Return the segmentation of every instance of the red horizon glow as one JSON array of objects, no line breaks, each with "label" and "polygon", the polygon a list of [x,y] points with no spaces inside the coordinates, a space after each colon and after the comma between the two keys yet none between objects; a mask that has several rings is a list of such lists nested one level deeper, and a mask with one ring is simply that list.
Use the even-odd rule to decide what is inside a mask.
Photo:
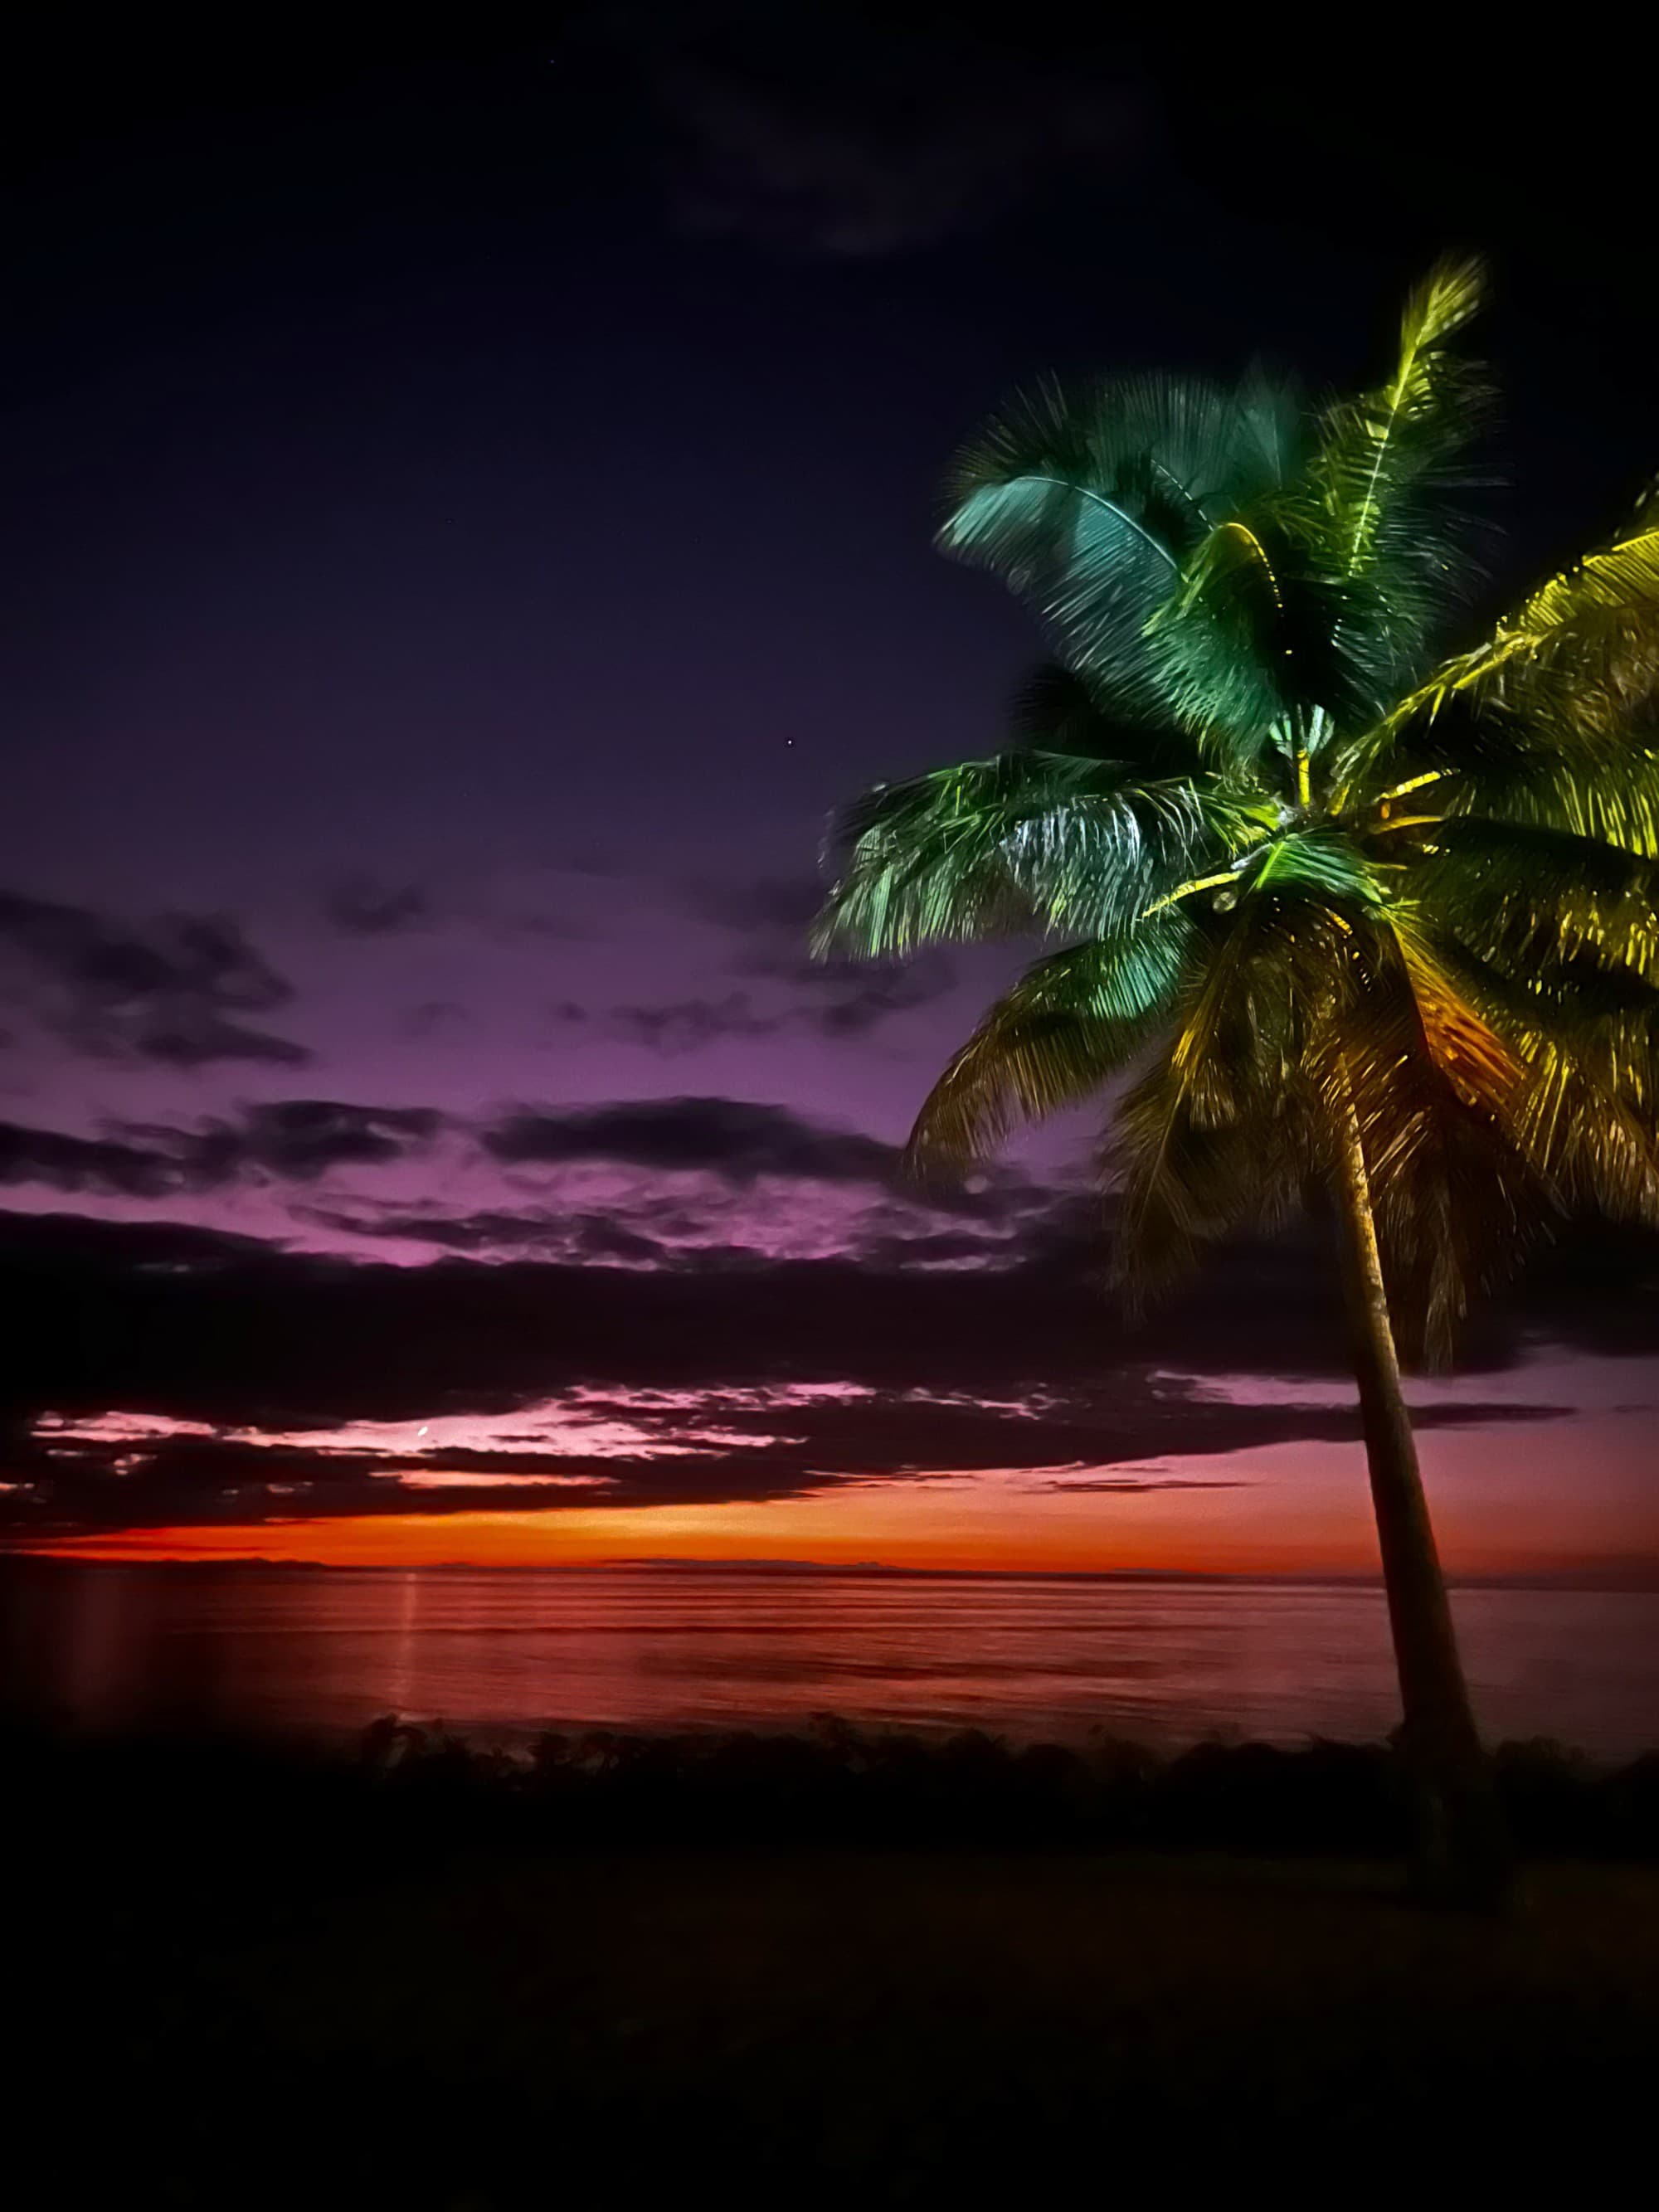
[{"label": "red horizon glow", "polygon": [[[628,1559],[793,1560],[965,1571],[1374,1574],[1379,1561],[1361,1444],[1309,1442],[1103,1467],[914,1473],[835,1481],[772,1499],[669,1504],[604,1502],[606,1454],[659,1453],[669,1471],[722,1447],[721,1416],[741,1406],[767,1423],[787,1422],[792,1401],[848,1395],[842,1386],[787,1385],[769,1393],[647,1392],[589,1404],[583,1393],[504,1418],[460,1416],[258,1437],[268,1447],[297,1443],[368,1470],[410,1510],[325,1517],[306,1514],[15,1540],[9,1548],[40,1556],[131,1561],[253,1560],[356,1566],[580,1565]],[[1534,1419],[1506,1428],[1425,1428],[1420,1444],[1443,1559],[1451,1572],[1478,1575],[1638,1572],[1659,1558],[1659,1498],[1650,1479],[1650,1427],[1644,1409],[1625,1401],[1622,1363],[1577,1364],[1596,1401],[1571,1419]],[[179,1436],[211,1444],[210,1427],[114,1413],[46,1426],[52,1449],[130,1445],[131,1461]],[[526,1510],[422,1510],[436,1493],[523,1482]],[[1544,1401],[1561,1376],[1542,1362],[1513,1383],[1513,1402]],[[532,1438],[542,1455],[536,1473],[513,1477],[511,1452]],[[1456,1399],[1454,1380],[1414,1386],[1425,1407]],[[1279,1397],[1329,1397],[1323,1385],[1275,1385]],[[1224,1389],[1254,1394],[1261,1385],[1243,1377]],[[577,1455],[578,1473],[561,1467],[562,1453]]]},{"label": "red horizon glow", "polygon": [[[166,1527],[33,1542],[14,1548],[30,1556],[139,1563],[252,1561],[348,1567],[601,1565],[635,1560],[736,1564],[784,1559],[826,1567],[864,1565],[958,1572],[1367,1576],[1378,1572],[1377,1541],[1358,1448],[1345,1453],[1340,1481],[1241,1482],[1237,1488],[1092,1494],[1040,1492],[991,1480],[867,1486],[854,1501],[844,1490],[763,1504],[363,1516]],[[1559,1477],[1540,1467],[1532,1500],[1503,1519],[1479,1492],[1460,1498],[1456,1481],[1431,1478],[1444,1563],[1452,1574],[1626,1580],[1659,1571],[1659,1515],[1564,1509]]]}]

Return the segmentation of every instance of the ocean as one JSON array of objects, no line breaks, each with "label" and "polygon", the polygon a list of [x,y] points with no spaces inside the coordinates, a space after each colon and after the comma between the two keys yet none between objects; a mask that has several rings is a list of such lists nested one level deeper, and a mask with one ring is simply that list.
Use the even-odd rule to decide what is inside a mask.
[{"label": "ocean", "polygon": [[[1381,1590],[1357,1584],[665,1567],[365,1570],[73,1564],[15,1559],[0,1565],[0,1694],[8,1706],[101,1729],[176,1725],[338,1740],[386,1712],[443,1724],[475,1738],[513,1745],[544,1729],[788,1728],[821,1713],[930,1731],[975,1726],[1021,1740],[1079,1741],[1096,1729],[1170,1749],[1205,1737],[1375,1740],[1394,1726],[1398,1708]],[[1453,1597],[1466,1663],[1482,1726],[1492,1740],[1547,1735],[1612,1760],[1659,1745],[1659,1593],[1474,1587]]]}]

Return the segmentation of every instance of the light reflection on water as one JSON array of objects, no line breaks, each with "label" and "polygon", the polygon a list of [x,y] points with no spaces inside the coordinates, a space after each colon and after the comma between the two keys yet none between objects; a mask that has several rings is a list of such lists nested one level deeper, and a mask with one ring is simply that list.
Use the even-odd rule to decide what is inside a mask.
[{"label": "light reflection on water", "polygon": [[[1091,1728],[1170,1746],[1215,1733],[1282,1740],[1378,1737],[1395,1723],[1395,1693],[1381,1592],[1363,1587],[642,1570],[286,1571],[9,1562],[0,1572],[0,1665],[6,1698],[105,1728],[160,1720],[337,1735],[389,1710],[498,1739],[556,1727],[791,1726],[817,1711],[915,1727],[977,1725],[1022,1737],[1079,1738]],[[1659,1595],[1475,1589],[1454,1598],[1466,1661],[1483,1725],[1493,1738],[1546,1734],[1613,1759],[1659,1743]]]}]

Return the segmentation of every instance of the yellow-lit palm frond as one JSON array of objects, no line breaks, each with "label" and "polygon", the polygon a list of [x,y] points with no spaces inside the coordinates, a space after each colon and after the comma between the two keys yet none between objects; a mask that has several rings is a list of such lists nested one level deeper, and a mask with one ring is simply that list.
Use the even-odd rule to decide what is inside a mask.
[{"label": "yellow-lit palm frond", "polygon": [[1396,907],[1389,920],[1414,1008],[1425,1053],[1463,1104],[1480,1108],[1498,1119],[1506,1113],[1523,1078],[1522,1066],[1513,1049],[1482,1015],[1438,953],[1413,912]]},{"label": "yellow-lit palm frond", "polygon": [[1659,860],[1659,746],[1616,723],[1598,739],[1565,746],[1540,744],[1536,730],[1525,731],[1513,746],[1493,746],[1455,772],[1440,772],[1423,796],[1453,817],[1476,816],[1498,824],[1560,831],[1647,860]]},{"label": "yellow-lit palm frond", "polygon": [[1659,1144],[1656,1144],[1656,1082],[1652,1039],[1644,1027],[1623,1030],[1603,1023],[1593,1033],[1560,1036],[1535,1030],[1527,1042],[1527,1079],[1510,1121],[1517,1143],[1539,1176],[1559,1194],[1564,1206],[1596,1209],[1609,1216],[1659,1226]]},{"label": "yellow-lit palm frond", "polygon": [[1478,647],[1445,660],[1355,743],[1343,765],[1349,778],[1363,773],[1403,730],[1435,720],[1454,700],[1468,699],[1475,707],[1537,717],[1547,730],[1605,737],[1610,716],[1637,710],[1659,679],[1659,522],[1640,528],[1558,574],[1537,589]]},{"label": "yellow-lit palm frond", "polygon": [[1326,1127],[1352,1108],[1360,1125],[1379,1242],[1400,1335],[1410,1351],[1433,1362],[1445,1359],[1473,1296],[1510,1273],[1552,1216],[1554,1195],[1529,1170],[1508,1122],[1526,1078],[1514,1046],[1442,958],[1413,913],[1378,915],[1351,935],[1342,985],[1310,1055]]},{"label": "yellow-lit palm frond", "polygon": [[1323,489],[1346,539],[1346,573],[1358,574],[1375,555],[1396,486],[1419,477],[1469,435],[1470,374],[1446,348],[1481,307],[1486,272],[1478,259],[1443,261],[1409,296],[1402,314],[1399,356],[1394,376],[1379,391],[1332,410],[1326,433]]},{"label": "yellow-lit palm frond", "polygon": [[[1447,819],[1426,833],[1429,841],[1410,871],[1410,894],[1416,905],[1476,955],[1527,981],[1537,995],[1554,989],[1562,963],[1581,961],[1609,974],[1618,970],[1650,985],[1659,982],[1659,866],[1607,842],[1544,826],[1504,823],[1474,817]],[[1583,990],[1584,970],[1559,978],[1569,995]]]}]

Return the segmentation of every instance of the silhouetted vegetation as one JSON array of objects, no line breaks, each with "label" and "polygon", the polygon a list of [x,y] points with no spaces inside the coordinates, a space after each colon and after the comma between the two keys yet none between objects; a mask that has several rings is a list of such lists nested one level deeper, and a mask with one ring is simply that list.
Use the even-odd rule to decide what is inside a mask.
[{"label": "silhouetted vegetation", "polygon": [[[940,1735],[862,1727],[825,1715],[803,1732],[547,1733],[514,1753],[388,1715],[344,1750],[184,1735],[89,1735],[21,1728],[0,1739],[15,1796],[49,1826],[105,1834],[112,1823],[140,1850],[147,1830],[186,1822],[198,1833],[247,1829],[265,1845],[322,1826],[332,1865],[363,1850],[377,1863],[459,1844],[512,1845],[538,1850],[869,1848],[1197,1852],[1389,1860],[1407,1846],[1411,1808],[1407,1774],[1395,1746],[1313,1741],[1298,1747],[1206,1741],[1173,1756],[1100,1734],[1083,1744],[1018,1743],[976,1729]],[[1553,1741],[1505,1743],[1495,1757],[1503,1801],[1522,1850],[1534,1856],[1659,1861],[1659,1753],[1612,1770]]]}]

